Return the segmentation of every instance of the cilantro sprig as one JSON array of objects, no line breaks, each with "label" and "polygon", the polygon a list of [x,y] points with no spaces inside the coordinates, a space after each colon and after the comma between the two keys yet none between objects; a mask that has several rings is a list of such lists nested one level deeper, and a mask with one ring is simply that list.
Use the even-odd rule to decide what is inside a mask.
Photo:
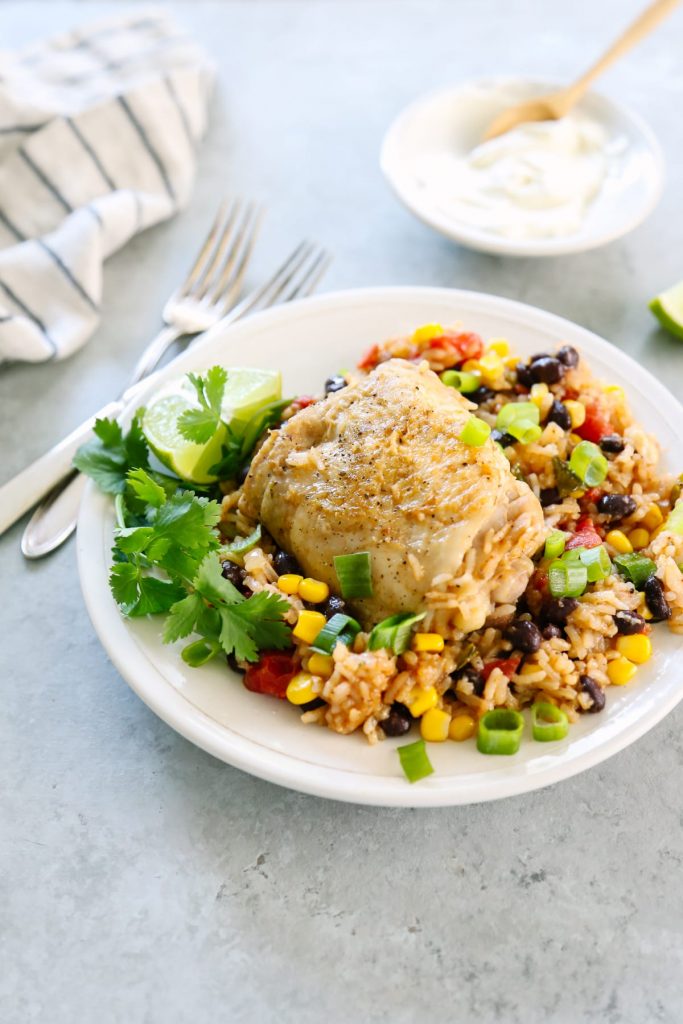
[{"label": "cilantro sprig", "polygon": [[188,372],[188,378],[196,390],[199,407],[195,409],[188,409],[182,413],[178,420],[178,429],[186,439],[199,444],[206,444],[217,431],[221,423],[221,409],[228,373],[222,366],[214,366],[203,376]]},{"label": "cilantro sprig", "polygon": [[142,410],[138,410],[127,433],[124,434],[121,427],[115,420],[97,419],[93,429],[95,437],[80,447],[74,458],[73,463],[76,468],[91,477],[102,491],[109,494],[122,493],[126,486],[126,478],[129,470],[140,467],[149,468],[148,446],[141,428],[141,416]]}]

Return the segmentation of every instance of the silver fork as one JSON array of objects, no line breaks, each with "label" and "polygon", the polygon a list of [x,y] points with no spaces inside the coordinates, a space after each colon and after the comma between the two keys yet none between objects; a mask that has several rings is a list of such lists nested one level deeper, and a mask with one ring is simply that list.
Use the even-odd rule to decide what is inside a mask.
[{"label": "silver fork", "polygon": [[[85,483],[81,474],[75,475],[70,468],[75,450],[88,438],[96,417],[117,417],[125,406],[137,397],[160,372],[150,375],[128,387],[120,398],[104,407],[49,452],[0,489],[0,534],[50,490],[50,502],[40,517],[33,516],[22,538],[22,551],[27,558],[38,558],[54,550],[70,536],[75,526],[80,500]],[[305,242],[299,245],[265,283],[251,292],[222,318],[220,323],[229,324],[251,312],[311,294],[329,265],[331,257],[319,246]],[[67,477],[69,481],[68,486],[57,489],[56,484],[63,483]],[[192,344],[202,339],[200,335]]]}]

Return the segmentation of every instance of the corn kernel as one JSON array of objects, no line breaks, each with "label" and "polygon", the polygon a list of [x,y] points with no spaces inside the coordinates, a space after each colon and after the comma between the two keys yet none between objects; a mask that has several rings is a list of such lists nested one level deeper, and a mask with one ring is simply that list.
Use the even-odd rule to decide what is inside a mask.
[{"label": "corn kernel", "polygon": [[326,617],[321,613],[316,611],[302,610],[299,615],[296,625],[293,630],[293,636],[297,639],[301,640],[309,644],[313,642],[326,623]]},{"label": "corn kernel", "polygon": [[332,656],[322,654],[315,651],[308,660],[307,668],[311,674],[325,678],[330,678],[334,669],[334,660]]},{"label": "corn kernel", "polygon": [[462,370],[469,372],[480,373],[481,365],[479,360],[475,359],[469,359],[464,362],[462,366]]},{"label": "corn kernel", "polygon": [[412,646],[414,651],[419,652],[441,652],[444,648],[444,638],[440,635],[436,633],[416,633],[413,638]]},{"label": "corn kernel", "polygon": [[649,506],[646,514],[641,521],[642,526],[650,531],[654,531],[663,524],[664,520],[663,514],[659,506],[653,503]]},{"label": "corn kernel", "polygon": [[628,537],[633,549],[637,551],[643,549],[649,544],[650,538],[650,534],[646,529],[640,528],[636,528],[629,533]]},{"label": "corn kernel", "polygon": [[585,406],[581,402],[573,400],[566,400],[564,403],[566,409],[569,414],[572,428],[578,428],[585,422],[586,414]]},{"label": "corn kernel", "polygon": [[628,537],[622,531],[614,529],[608,532],[605,537],[606,542],[614,548],[618,553],[623,554],[632,553],[633,547]]},{"label": "corn kernel", "polygon": [[505,367],[511,369],[515,369],[520,360],[518,355],[511,355],[503,358],[503,362]]},{"label": "corn kernel", "polygon": [[297,594],[299,586],[303,579],[302,575],[292,574],[284,574],[278,578],[278,587],[280,591],[288,595],[293,595]]},{"label": "corn kernel", "polygon": [[607,666],[607,674],[612,684],[618,686],[625,685],[632,679],[638,669],[634,663],[622,656],[610,661]]},{"label": "corn kernel", "polygon": [[531,402],[535,404],[540,409],[542,409],[545,399],[549,392],[548,384],[542,383],[534,383],[530,390],[530,396]]},{"label": "corn kernel", "polygon": [[442,326],[438,324],[426,324],[416,329],[412,336],[412,342],[417,345],[424,344],[435,338],[443,336],[444,330]]},{"label": "corn kernel", "polygon": [[503,373],[503,364],[501,358],[494,352],[489,352],[478,361],[482,382],[485,386],[491,386],[496,384],[500,379]]},{"label": "corn kernel", "polygon": [[490,341],[487,346],[487,350],[495,353],[502,358],[507,357],[510,353],[510,345],[506,338],[495,338]]},{"label": "corn kernel", "polygon": [[649,660],[652,654],[652,644],[650,638],[644,634],[629,635],[621,636],[617,639],[615,646],[621,656],[638,665],[643,664]]},{"label": "corn kernel", "polygon": [[640,603],[637,609],[638,613],[647,621],[650,621],[652,619],[652,615],[646,601],[645,596],[642,592],[640,595]]},{"label": "corn kernel", "polygon": [[572,432],[569,435],[569,440],[574,446],[580,443],[584,440],[578,434]]},{"label": "corn kernel", "polygon": [[317,689],[314,678],[309,672],[298,672],[290,681],[286,690],[286,696],[288,701],[295,705],[303,705],[315,699],[318,695]]},{"label": "corn kernel", "polygon": [[301,599],[310,603],[317,604],[326,601],[329,595],[329,588],[326,583],[310,578],[305,578],[298,584],[298,595]]},{"label": "corn kernel", "polygon": [[476,730],[476,722],[472,715],[466,714],[457,714],[451,721],[448,732],[450,739],[460,742],[464,741],[472,737]]},{"label": "corn kernel", "polygon": [[450,722],[451,721],[449,713],[439,708],[431,708],[425,712],[420,721],[420,730],[422,738],[428,742],[443,742],[448,738]]},{"label": "corn kernel", "polygon": [[438,693],[434,687],[430,687],[426,689],[418,687],[414,687],[409,696],[407,702],[408,706],[413,717],[420,717],[428,710],[436,705],[438,701]]},{"label": "corn kernel", "polygon": [[625,400],[625,394],[623,388],[619,385],[607,385],[603,386],[603,393],[612,395],[615,398],[621,400]]}]

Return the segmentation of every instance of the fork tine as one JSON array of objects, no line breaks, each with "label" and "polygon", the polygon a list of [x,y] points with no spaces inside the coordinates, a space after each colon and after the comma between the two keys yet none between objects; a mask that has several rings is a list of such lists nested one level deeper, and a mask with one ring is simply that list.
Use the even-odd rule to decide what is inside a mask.
[{"label": "fork tine", "polygon": [[205,295],[210,285],[210,281],[218,266],[220,266],[226,252],[230,251],[235,243],[233,236],[237,230],[238,234],[240,217],[243,217],[243,205],[241,199],[234,199],[231,204],[230,209],[211,250],[205,261],[200,274],[188,294],[194,299],[201,300]]},{"label": "fork tine", "polygon": [[207,257],[213,249],[220,225],[226,212],[229,203],[224,199],[219,208],[208,235],[192,267],[183,283],[178,290],[178,294],[188,294],[200,276],[205,265]]},{"label": "fork tine", "polygon": [[293,267],[298,267],[302,261],[306,259],[312,249],[311,243],[301,242],[264,284],[258,287],[251,292],[240,302],[228,311],[224,319],[228,322],[233,322],[260,304],[272,289],[279,285]]},{"label": "fork tine", "polygon": [[281,301],[286,302],[292,301],[295,297],[307,297],[314,291],[322,277],[329,267],[332,261],[332,256],[323,249],[320,249],[312,264],[304,274],[301,280],[292,287],[288,293],[284,295]]},{"label": "fork tine", "polygon": [[279,283],[277,287],[273,288],[268,295],[264,296],[262,306],[272,306],[282,299],[282,301],[287,301],[288,289],[295,290],[298,286],[296,283],[298,279],[297,275],[307,274],[310,269],[310,261],[323,251],[316,246],[309,243],[305,256],[300,260],[290,270]]},{"label": "fork tine", "polygon": [[207,300],[213,303],[222,302],[224,309],[228,309],[238,293],[260,229],[265,210],[263,206],[251,202],[247,209],[240,232],[227,255],[217,279],[210,285],[210,293],[205,296]]}]

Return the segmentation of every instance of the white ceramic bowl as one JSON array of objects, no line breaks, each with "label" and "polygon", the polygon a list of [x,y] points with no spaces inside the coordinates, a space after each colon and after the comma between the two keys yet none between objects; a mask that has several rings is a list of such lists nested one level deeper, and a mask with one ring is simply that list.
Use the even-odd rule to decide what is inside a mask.
[{"label": "white ceramic bowl", "polygon": [[[625,747],[651,728],[683,697],[681,658],[683,639],[658,626],[654,638],[654,656],[629,686],[610,690],[604,713],[584,716],[562,742],[543,744],[532,741],[528,725],[520,751],[512,757],[489,757],[479,754],[472,742],[429,745],[436,774],[412,786],[402,776],[393,739],[371,748],[361,735],[340,736],[322,728],[302,725],[295,710],[284,702],[247,692],[222,659],[195,670],[185,666],[177,648],[160,644],[160,619],[126,620],[119,614],[107,584],[114,525],[112,501],[89,485],[84,498],[78,529],[78,561],[84,596],[94,627],[114,664],[137,694],[174,729],[216,757],[264,779],[320,796],[374,805],[423,806],[465,804],[518,794],[562,780],[596,764]],[[570,342],[589,358],[597,375],[625,387],[636,416],[662,440],[665,451],[680,452],[683,445],[683,410],[669,392],[622,352],[579,326],[530,306],[477,293],[425,288],[379,288],[324,295],[262,313],[234,326],[211,330],[203,343],[182,356],[180,373],[220,363],[282,368],[285,394],[320,393],[326,376],[354,363],[368,346],[392,335],[408,333],[423,322],[462,323],[486,337],[507,336],[515,349],[526,355]]]},{"label": "white ceramic bowl", "polygon": [[455,241],[476,250],[516,256],[547,256],[579,252],[601,246],[633,230],[653,209],[662,192],[664,161],[658,141],[641,118],[605,97],[591,91],[575,108],[598,122],[605,130],[609,139],[622,137],[627,144],[599,194],[590,206],[580,229],[573,234],[547,238],[512,238],[482,230],[454,217],[442,201],[442,192],[420,165],[425,155],[463,157],[478,144],[487,125],[502,109],[537,95],[558,89],[561,83],[502,78],[492,78],[464,84],[420,98],[403,111],[390,126],[382,144],[381,166],[386,178],[406,207],[426,224]]}]

